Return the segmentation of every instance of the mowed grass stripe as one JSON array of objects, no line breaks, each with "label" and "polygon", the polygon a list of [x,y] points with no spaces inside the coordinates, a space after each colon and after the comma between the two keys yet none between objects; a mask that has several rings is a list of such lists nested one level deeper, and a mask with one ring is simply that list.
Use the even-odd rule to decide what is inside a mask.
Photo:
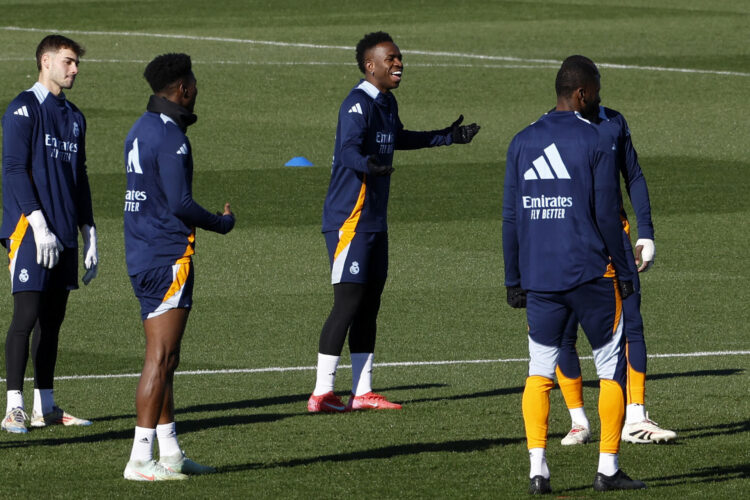
[{"label": "mowed grass stripe", "polygon": [[[212,42],[217,42],[284,47],[353,51],[354,47],[334,45],[247,39],[213,36],[201,36],[181,34],[152,33],[121,31],[60,30],[37,28],[26,28],[11,26],[0,27],[0,30],[48,33],[53,32],[74,35],[110,36],[131,37],[143,37]],[[443,57],[452,57],[496,61],[504,61],[522,63],[533,63],[549,65],[556,65],[562,62],[555,59],[522,58],[513,56],[489,55],[442,51],[413,50],[402,50],[403,54]],[[727,76],[750,77],[750,73],[744,72],[709,70],[690,68],[678,68],[659,66],[651,66],[615,64],[604,62],[597,62],[598,66],[604,68],[624,69],[645,71],[708,74]]]}]

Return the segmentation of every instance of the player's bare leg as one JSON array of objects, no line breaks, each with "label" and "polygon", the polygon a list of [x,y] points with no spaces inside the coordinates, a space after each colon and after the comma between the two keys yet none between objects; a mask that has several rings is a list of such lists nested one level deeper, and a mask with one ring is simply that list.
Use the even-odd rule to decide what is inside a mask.
[{"label": "player's bare leg", "polygon": [[[124,474],[126,479],[147,481],[184,479],[188,477],[153,460],[153,442],[157,432],[157,424],[174,426],[174,407],[172,385],[174,372],[179,364],[180,345],[190,310],[177,308],[170,310],[156,317],[147,319],[143,322],[146,340],[146,350],[143,368],[136,393],[136,402],[137,424],[131,457]],[[172,432],[169,440],[176,446],[180,457],[184,456],[176,443],[176,435]],[[164,452],[160,435],[160,452]]]},{"label": "player's bare leg", "polygon": [[179,364],[180,344],[186,325],[189,313],[189,309],[173,309],[155,317],[143,321],[146,339],[146,351],[144,363],[136,394],[137,426],[147,428],[155,428],[157,424],[165,424],[174,421],[174,407],[172,390],[174,372]]}]

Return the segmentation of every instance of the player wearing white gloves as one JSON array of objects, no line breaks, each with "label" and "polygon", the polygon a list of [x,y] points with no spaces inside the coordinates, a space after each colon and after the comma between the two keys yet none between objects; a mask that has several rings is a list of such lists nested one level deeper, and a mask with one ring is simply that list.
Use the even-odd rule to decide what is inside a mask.
[{"label": "player wearing white gloves", "polygon": [[[655,256],[654,233],[648,189],[632,142],[628,125],[622,114],[606,107],[596,106],[592,113],[585,117],[597,126],[601,134],[611,140],[619,171],[623,179],[636,216],[639,238],[631,254],[630,227],[626,212],[621,207],[621,218],[623,225],[623,237],[626,248],[631,256],[631,267],[635,275],[633,282],[636,294],[635,300],[623,302],[627,362],[626,409],[625,422],[621,437],[625,441],[642,444],[668,441],[677,437],[675,432],[660,427],[648,418],[645,408],[645,384],[647,360],[643,321],[640,311],[640,284],[638,273],[645,272],[653,265]],[[563,445],[583,444],[590,439],[589,423],[584,411],[580,365],[575,346],[577,338],[578,321],[573,317],[567,326],[556,371],[560,387],[570,413],[572,422],[571,430],[562,440]],[[570,56],[588,64],[597,68],[591,60],[582,56]]]},{"label": "player wearing white gloves", "polygon": [[11,102],[2,118],[3,138],[2,174],[3,198],[3,214],[0,241],[8,251],[13,299],[13,315],[5,346],[7,390],[7,408],[1,427],[10,433],[27,433],[27,418],[23,396],[23,379],[29,355],[29,338],[33,329],[31,356],[34,369],[34,403],[30,426],[39,428],[50,424],[91,425],[90,421],[77,418],[65,412],[54,403],[53,386],[60,327],[64,319],[69,291],[78,288],[78,231],[82,235],[84,246],[84,285],[96,277],[98,264],[97,239],[86,167],[85,141],[86,125],[84,116],[65,96],[62,90],[72,88],[84,49],[74,41],[59,35],[51,35],[44,38],[37,47],[36,56],[39,78],[32,88],[21,93]]}]

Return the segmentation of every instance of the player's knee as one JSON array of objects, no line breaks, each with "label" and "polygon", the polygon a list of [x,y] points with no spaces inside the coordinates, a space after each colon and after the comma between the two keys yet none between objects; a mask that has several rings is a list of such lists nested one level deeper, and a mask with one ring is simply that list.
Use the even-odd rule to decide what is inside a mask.
[{"label": "player's knee", "polygon": [[169,348],[165,346],[160,346],[148,350],[146,358],[147,362],[160,371],[165,372],[171,372],[175,370],[179,364],[180,356],[180,348]]}]

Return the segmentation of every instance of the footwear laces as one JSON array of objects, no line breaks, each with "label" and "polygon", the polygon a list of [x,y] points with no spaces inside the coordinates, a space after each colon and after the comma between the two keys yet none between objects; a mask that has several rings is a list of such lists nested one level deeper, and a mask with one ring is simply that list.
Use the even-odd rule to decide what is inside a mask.
[{"label": "footwear laces", "polygon": [[385,396],[382,395],[377,393],[371,392],[371,393],[367,395],[362,395],[365,396],[363,399],[378,400],[386,400]]},{"label": "footwear laces", "polygon": [[28,415],[20,408],[14,408],[9,412],[8,417],[12,417],[12,419],[15,423],[24,424],[27,419],[28,421]]}]

